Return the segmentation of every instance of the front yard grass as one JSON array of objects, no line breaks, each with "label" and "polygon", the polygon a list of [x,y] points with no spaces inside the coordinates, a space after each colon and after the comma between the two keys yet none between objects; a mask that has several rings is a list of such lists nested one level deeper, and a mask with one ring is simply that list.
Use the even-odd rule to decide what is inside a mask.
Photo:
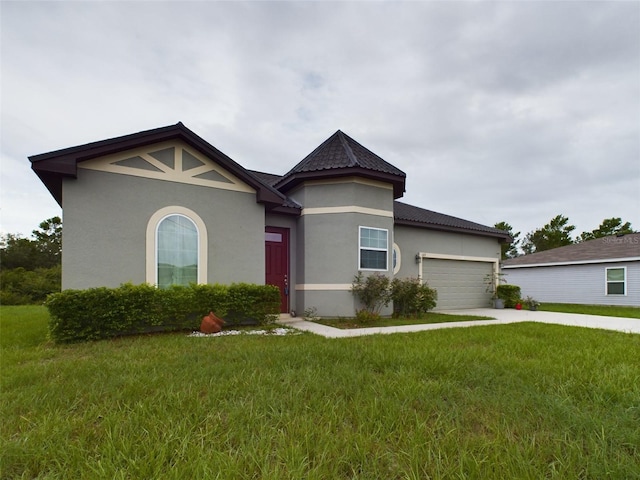
[{"label": "front yard grass", "polygon": [[640,335],[544,324],[526,323],[328,340],[313,334],[285,336],[242,336],[195,338],[176,333],[56,346],[46,339],[47,312],[39,307],[0,307],[0,478],[93,479],[203,478],[220,479],[449,479],[538,478],[635,479],[640,471]]},{"label": "front yard grass", "polygon": [[414,325],[453,322],[485,320],[489,320],[494,317],[490,317],[469,315],[454,315],[441,313],[429,312],[421,318],[399,318],[383,317],[373,320],[362,322],[355,318],[318,318],[313,320],[314,322],[333,327],[343,329],[378,327],[385,327],[407,325]]},{"label": "front yard grass", "polygon": [[539,308],[539,310],[556,312],[586,314],[618,317],[631,318],[640,318],[640,307],[607,305],[587,305],[577,304],[555,303],[542,303]]}]

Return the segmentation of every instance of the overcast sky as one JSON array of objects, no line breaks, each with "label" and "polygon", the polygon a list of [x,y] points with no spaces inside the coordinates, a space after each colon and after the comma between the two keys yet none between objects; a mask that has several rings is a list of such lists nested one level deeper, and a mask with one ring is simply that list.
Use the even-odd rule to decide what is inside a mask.
[{"label": "overcast sky", "polygon": [[62,212],[30,167],[27,156],[181,122],[246,168],[283,174],[339,128],[408,175],[404,202],[487,225],[505,220],[524,235],[563,213],[576,228],[575,234],[596,229],[604,218],[621,217],[640,231],[640,5],[639,1],[415,2],[1,2],[1,157],[0,231],[28,235],[41,221]]}]

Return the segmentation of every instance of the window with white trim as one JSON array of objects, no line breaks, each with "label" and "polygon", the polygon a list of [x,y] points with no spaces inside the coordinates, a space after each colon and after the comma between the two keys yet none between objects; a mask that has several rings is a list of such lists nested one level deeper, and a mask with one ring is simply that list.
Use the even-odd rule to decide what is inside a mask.
[{"label": "window with white trim", "polygon": [[394,275],[398,274],[399,271],[401,267],[401,252],[399,246],[395,243],[394,242],[392,252],[393,258],[392,262],[393,270]]},{"label": "window with white trim", "polygon": [[361,226],[359,229],[359,268],[362,270],[372,270],[385,271],[389,268],[387,266],[388,258],[388,230],[370,227],[365,227]]},{"label": "window with white trim", "polygon": [[626,267],[610,267],[606,269],[606,295],[626,295]]},{"label": "window with white trim", "polygon": [[173,285],[186,285],[193,283],[203,284],[208,282],[207,264],[208,260],[208,246],[207,229],[203,221],[197,213],[187,208],[179,206],[167,206],[155,212],[150,218],[147,224],[146,237],[146,281],[159,287],[164,288]]},{"label": "window with white trim", "polygon": [[198,243],[199,237],[197,227],[193,221],[184,215],[174,214],[164,218],[159,222],[156,235],[157,257],[157,283],[160,288],[164,288],[174,285],[182,285],[187,286],[191,283],[197,283],[198,275]]}]

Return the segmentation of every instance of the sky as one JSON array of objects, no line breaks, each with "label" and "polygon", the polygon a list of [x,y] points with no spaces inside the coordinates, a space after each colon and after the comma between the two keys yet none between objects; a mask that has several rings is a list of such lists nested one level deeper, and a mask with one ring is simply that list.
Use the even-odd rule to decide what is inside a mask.
[{"label": "sky", "polygon": [[408,174],[403,202],[490,226],[505,220],[523,237],[560,214],[566,216],[577,234],[597,228],[605,218],[620,217],[640,231],[640,1],[482,1],[234,2],[74,1],[21,2],[1,1],[0,232],[29,235],[42,221],[63,212],[30,167],[29,156],[181,122],[245,168],[283,175],[338,129]]}]

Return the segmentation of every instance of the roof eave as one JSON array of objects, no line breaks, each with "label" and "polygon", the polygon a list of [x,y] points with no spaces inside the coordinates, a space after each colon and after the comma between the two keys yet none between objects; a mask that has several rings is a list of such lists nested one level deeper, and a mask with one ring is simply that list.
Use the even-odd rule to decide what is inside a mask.
[{"label": "roof eave", "polygon": [[575,260],[561,260],[553,262],[528,263],[510,264],[506,263],[501,267],[505,269],[525,268],[548,267],[560,266],[581,265],[597,264],[620,263],[640,261],[640,257],[627,257],[621,258],[616,257],[612,258],[591,259]]},{"label": "roof eave", "polygon": [[348,177],[362,177],[386,183],[392,184],[394,192],[394,199],[402,197],[405,191],[405,178],[397,175],[365,169],[361,167],[350,167],[346,168],[318,170],[306,172],[299,172],[291,174],[283,178],[274,185],[279,190],[283,192],[289,191],[298,185],[306,181]]},{"label": "roof eave", "polygon": [[510,243],[514,240],[509,235],[496,232],[489,232],[480,230],[451,226],[428,223],[410,220],[399,218],[395,218],[394,221],[395,225],[400,225],[446,232],[458,233],[495,238],[501,243]]},{"label": "roof eave", "polygon": [[281,205],[270,209],[269,212],[271,213],[275,213],[293,216],[300,216],[301,214],[301,209],[299,208],[289,206]]}]

